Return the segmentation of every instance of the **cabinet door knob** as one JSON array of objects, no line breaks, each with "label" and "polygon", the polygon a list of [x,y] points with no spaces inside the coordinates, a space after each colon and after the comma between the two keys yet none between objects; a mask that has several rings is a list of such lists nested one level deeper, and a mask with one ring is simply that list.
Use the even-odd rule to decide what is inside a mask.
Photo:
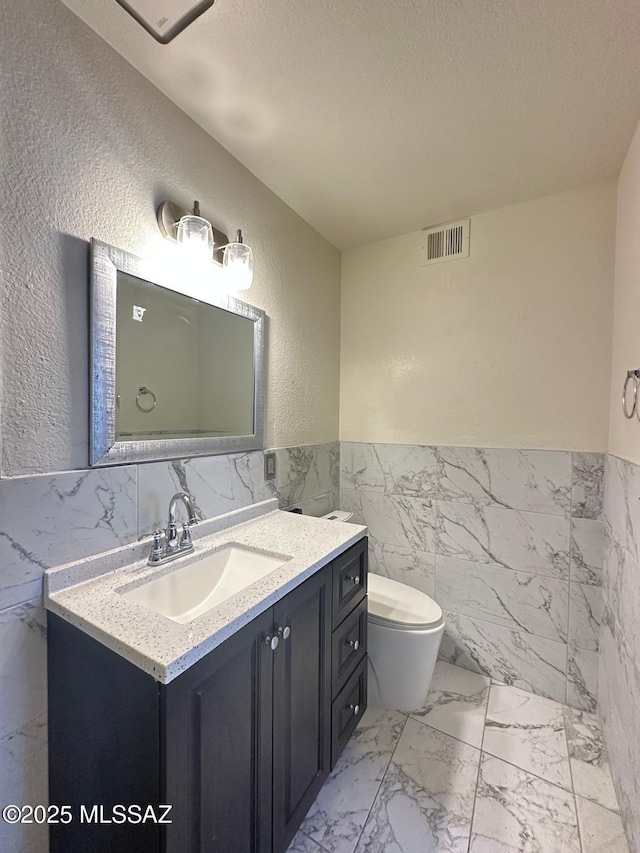
[{"label": "cabinet door knob", "polygon": [[360,642],[357,638],[356,640],[349,640],[348,642],[349,646],[350,646],[356,651],[360,648]]},{"label": "cabinet door knob", "polygon": [[275,636],[268,635],[265,639],[265,645],[269,646],[272,651],[276,650],[279,644],[279,637]]},{"label": "cabinet door knob", "polygon": [[291,633],[291,630],[289,626],[285,626],[284,628],[279,626],[278,630],[278,634],[281,639],[286,640],[288,639]]},{"label": "cabinet door knob", "polygon": [[351,704],[350,703],[349,708],[352,712],[354,716],[358,716],[360,712],[360,705],[358,704]]},{"label": "cabinet door knob", "polygon": [[355,585],[361,584],[360,583],[360,577],[361,576],[358,575],[354,576],[348,576],[348,580],[349,580]]}]

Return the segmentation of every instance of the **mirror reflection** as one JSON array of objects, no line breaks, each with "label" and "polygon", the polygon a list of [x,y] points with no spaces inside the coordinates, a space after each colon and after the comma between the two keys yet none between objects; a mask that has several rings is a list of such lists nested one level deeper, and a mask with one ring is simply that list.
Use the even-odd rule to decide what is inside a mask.
[{"label": "mirror reflection", "polygon": [[254,431],[254,322],[250,319],[148,282],[118,270],[117,274],[116,325],[116,440],[123,441],[252,435]]}]

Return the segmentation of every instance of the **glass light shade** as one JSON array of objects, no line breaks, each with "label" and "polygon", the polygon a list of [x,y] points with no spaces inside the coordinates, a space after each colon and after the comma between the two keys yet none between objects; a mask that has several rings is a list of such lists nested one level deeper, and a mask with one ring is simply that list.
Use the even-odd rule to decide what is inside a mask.
[{"label": "glass light shade", "polygon": [[251,248],[242,242],[234,242],[227,245],[224,250],[223,263],[225,283],[225,287],[229,290],[248,290],[251,286],[253,275],[253,258]]},{"label": "glass light shade", "polygon": [[177,229],[177,242],[183,253],[189,257],[190,261],[201,263],[211,262],[213,254],[214,244],[213,228],[209,222],[202,217],[194,215],[186,215],[180,219]]}]

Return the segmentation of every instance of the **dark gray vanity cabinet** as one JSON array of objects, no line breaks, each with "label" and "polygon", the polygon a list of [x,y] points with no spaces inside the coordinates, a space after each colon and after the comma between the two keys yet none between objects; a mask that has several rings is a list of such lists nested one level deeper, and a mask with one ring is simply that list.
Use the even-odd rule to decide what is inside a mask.
[{"label": "dark gray vanity cabinet", "polygon": [[[50,826],[51,853],[248,853],[284,853],[359,719],[366,702],[366,540],[362,540],[165,686],[59,617],[49,613],[50,802],[71,807],[74,821]],[[80,822],[80,806],[102,805],[102,815],[109,819],[115,805],[172,805],[171,824]],[[347,613],[333,630],[338,567],[348,554],[359,563],[363,575]]]}]

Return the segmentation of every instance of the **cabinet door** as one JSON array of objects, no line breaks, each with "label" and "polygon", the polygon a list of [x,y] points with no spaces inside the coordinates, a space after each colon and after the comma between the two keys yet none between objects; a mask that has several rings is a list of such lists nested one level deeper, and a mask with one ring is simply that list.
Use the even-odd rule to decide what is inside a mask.
[{"label": "cabinet door", "polygon": [[312,577],[274,606],[275,627],[282,629],[280,643],[274,655],[274,690],[273,821],[274,853],[284,852],[329,774],[331,725],[331,565]]},{"label": "cabinet door", "polygon": [[166,763],[163,776],[164,802],[174,806],[171,816],[174,822],[166,828],[165,853],[271,853],[272,779],[272,686],[274,653],[266,641],[273,628],[273,613],[271,609],[241,630],[167,686],[163,692],[161,705]]}]

